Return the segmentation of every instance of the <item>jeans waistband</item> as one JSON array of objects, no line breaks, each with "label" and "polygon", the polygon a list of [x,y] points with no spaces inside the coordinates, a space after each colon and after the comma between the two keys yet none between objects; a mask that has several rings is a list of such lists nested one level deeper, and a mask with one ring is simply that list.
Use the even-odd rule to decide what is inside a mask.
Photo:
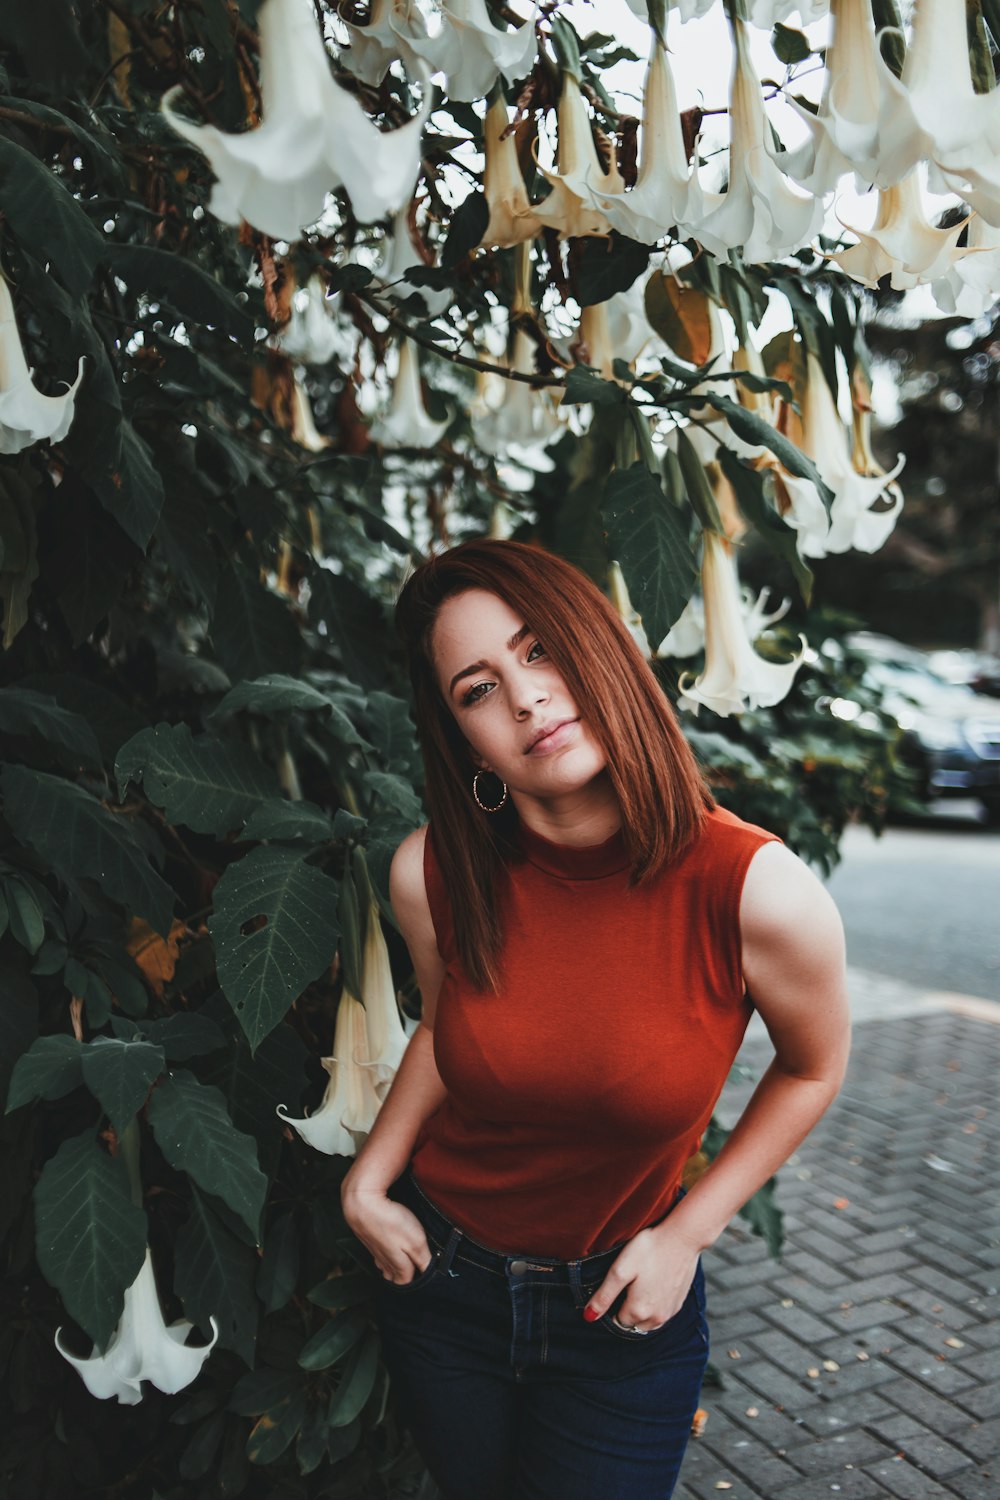
[{"label": "jeans waistband", "polygon": [[[490,1271],[505,1275],[514,1262],[523,1262],[525,1269],[556,1274],[554,1278],[576,1281],[580,1278],[602,1280],[628,1239],[623,1239],[608,1249],[570,1260],[524,1252],[504,1252],[482,1245],[453,1223],[426,1195],[408,1166],[393,1185],[389,1193],[417,1214],[428,1233],[428,1238],[436,1241],[439,1247],[450,1247],[449,1261],[454,1257],[477,1265]],[[668,1214],[685,1194],[685,1189],[680,1186],[668,1210]]]}]

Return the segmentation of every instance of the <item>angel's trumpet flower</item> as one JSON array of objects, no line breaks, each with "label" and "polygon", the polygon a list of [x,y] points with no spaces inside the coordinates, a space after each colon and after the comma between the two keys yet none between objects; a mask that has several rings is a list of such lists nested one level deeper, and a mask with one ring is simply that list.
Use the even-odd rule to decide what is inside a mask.
[{"label": "angel's trumpet flower", "polygon": [[703,600],[700,594],[695,594],[689,599],[682,612],[660,644],[655,654],[659,658],[673,657],[684,658],[695,655],[704,648],[705,640],[705,621]]},{"label": "angel's trumpet flower", "polygon": [[346,988],[339,1001],[334,1038],[334,1055],[319,1060],[330,1077],[321,1104],[315,1112],[301,1119],[289,1117],[284,1105],[277,1105],[277,1114],[315,1149],[329,1155],[353,1156],[371,1130],[381,1104],[373,1070],[365,1064],[369,1061],[365,1008]]},{"label": "angel's trumpet flower", "polygon": [[[814,462],[822,478],[834,493],[827,533],[822,537],[817,534],[814,508],[808,512],[807,527],[801,524],[807,513],[804,505],[798,517],[793,509],[785,513],[785,521],[800,531],[797,548],[803,557],[819,557],[852,549],[873,552],[882,546],[893,528],[904,500],[898,486],[891,483],[902,469],[905,459],[900,454],[894,467],[885,474],[877,468],[868,451],[856,450],[857,462],[851,460],[847,432],[818,359],[810,351],[806,358],[806,375],[802,397],[802,449]],[[794,498],[805,482],[784,477],[784,484]],[[893,501],[887,509],[877,511],[872,509],[884,495]]]},{"label": "angel's trumpet flower", "polygon": [[0,274],[0,453],[15,454],[41,439],[56,443],[66,436],[74,418],[75,395],[83,376],[84,357],[79,360],[77,377],[64,393],[56,396],[43,395],[34,385],[17,326],[11,294],[6,280]]},{"label": "angel's trumpet flower", "polygon": [[679,706],[696,711],[701,704],[723,717],[752,708],[773,706],[787,696],[806,649],[805,637],[800,635],[801,651],[789,663],[768,662],[756,652],[743,602],[732,545],[722,535],[706,530],[703,535],[704,547],[701,575],[705,622],[705,664],[701,673],[691,682],[692,673],[681,674]]},{"label": "angel's trumpet flower", "polygon": [[881,278],[888,275],[893,289],[904,290],[945,277],[953,265],[971,253],[968,248],[959,248],[957,243],[967,219],[950,228],[937,228],[929,222],[924,211],[917,172],[913,171],[896,186],[879,190],[877,215],[872,228],[866,231],[844,224],[859,239],[859,243],[831,257],[847,275],[869,287],[876,288]]},{"label": "angel's trumpet flower", "polygon": [[291,358],[312,365],[325,365],[342,345],[342,335],[331,313],[338,297],[327,298],[324,283],[320,277],[313,275],[304,288],[298,288],[293,295],[290,320],[276,332],[272,341],[274,347]]},{"label": "angel's trumpet flower", "polygon": [[419,364],[416,352],[411,340],[404,338],[400,346],[398,367],[389,410],[374,421],[371,428],[371,437],[385,446],[407,448],[430,448],[436,445],[449,425],[450,418],[437,422],[429,416],[424,405],[420,382]]},{"label": "angel's trumpet flower", "polygon": [[320,433],[315,425],[311,404],[304,383],[293,376],[291,384],[291,436],[298,445],[310,452],[320,452],[331,446],[331,439]]},{"label": "angel's trumpet flower", "polygon": [[954,0],[917,0],[912,31],[899,86],[883,104],[879,126],[878,186],[889,187],[903,179],[921,159],[932,163],[932,186],[954,190],[992,225],[1000,225],[1000,89],[977,95],[973,84],[968,46],[966,6]]},{"label": "angel's trumpet flower", "polygon": [[538,52],[534,23],[537,5],[533,6],[530,18],[514,30],[500,29],[493,22],[485,0],[441,0],[442,31],[423,47],[423,54],[433,68],[442,70],[447,76],[449,97],[457,101],[470,102],[484,97],[494,86],[500,73],[510,83],[523,78],[532,70]]},{"label": "angel's trumpet flower", "polygon": [[860,180],[872,184],[878,172],[879,122],[883,97],[898,93],[900,86],[881,58],[871,7],[871,0],[832,0],[833,32],[826,54],[827,80],[818,115],[802,107],[791,96],[787,100],[807,126],[810,136],[807,143],[783,157],[784,171],[805,188],[820,197],[835,186],[841,176],[853,170]]},{"label": "angel's trumpet flower", "polygon": [[236,135],[193,122],[176,112],[174,104],[183,89],[179,85],[164,96],[161,107],[169,125],[206,155],[217,179],[210,202],[211,211],[226,223],[238,224],[243,218],[255,228],[279,239],[294,240],[322,215],[328,193],[340,185],[347,191],[356,217],[364,224],[382,219],[410,197],[419,169],[421,133],[431,105],[427,74],[421,74],[425,97],[417,116],[393,131],[381,132],[355,96],[335,82],[314,11],[307,0],[265,0],[259,12],[262,121],[256,128]]},{"label": "angel's trumpet flower", "polygon": [[[512,381],[498,375],[488,374],[481,386],[477,405],[471,413],[473,435],[478,446],[484,451],[498,457],[507,457],[535,469],[552,468],[552,463],[541,451],[561,429],[559,417],[547,390],[533,388],[526,381]],[[515,332],[510,369],[525,374],[535,373],[534,341],[524,329]]]},{"label": "angel's trumpet flower", "polygon": [[967,248],[975,253],[954,261],[945,276],[932,285],[932,294],[942,312],[972,319],[980,316],[991,308],[1000,296],[1000,229],[989,225],[977,213],[968,224]]},{"label": "angel's trumpet flower", "polygon": [[558,117],[557,171],[541,169],[553,190],[535,209],[541,223],[554,229],[563,237],[607,236],[611,227],[606,216],[593,202],[595,193],[618,194],[624,192],[624,183],[613,160],[609,171],[605,172],[594,142],[589,118],[577,77],[568,69],[563,72]]},{"label": "angel's trumpet flower", "polygon": [[534,239],[541,231],[541,222],[530,201],[518,158],[514,133],[504,136],[509,124],[507,107],[499,90],[487,109],[484,124],[485,157],[484,189],[489,212],[488,224],[480,242],[480,246],[507,248]]},{"label": "angel's trumpet flower", "polygon": [[608,581],[611,600],[624,624],[644,657],[648,659],[652,655],[641,617],[632,604],[620,565],[616,560],[609,564]]},{"label": "angel's trumpet flower", "polygon": [[393,61],[400,60],[410,76],[420,71],[420,59],[425,56],[431,40],[426,20],[416,0],[371,0],[368,22],[361,27],[340,13],[350,38],[350,49],[343,54],[343,61],[361,81],[371,86],[379,86]]},{"label": "angel's trumpet flower", "polygon": [[427,263],[418,252],[413,240],[409,220],[409,205],[405,205],[396,214],[382,247],[382,258],[374,273],[384,285],[385,295],[391,298],[413,296],[421,298],[431,317],[437,316],[450,305],[453,296],[446,290],[433,290],[429,287],[412,285],[403,279],[409,270],[423,268]]},{"label": "angel's trumpet flower", "polygon": [[725,261],[730,249],[740,249],[746,262],[767,261],[790,253],[809,243],[822,224],[824,209],[822,201],[795,193],[778,164],[771,141],[760,82],[751,63],[746,24],[735,17],[730,17],[735,47],[730,100],[729,182],[724,194],[706,193],[701,186],[697,166],[692,174],[683,233],[697,238],[712,253]]},{"label": "angel's trumpet flower", "polygon": [[362,960],[361,986],[365,1015],[367,1054],[364,1064],[371,1072],[376,1091],[380,1098],[384,1098],[400,1065],[408,1040],[399,1008],[390,960],[376,904],[372,901],[369,906]]},{"label": "angel's trumpet flower", "polygon": [[645,83],[640,162],[635,186],[627,192],[602,190],[600,179],[591,181],[591,202],[604,214],[611,228],[643,244],[653,244],[684,219],[691,171],[685,150],[674,82],[666,47],[654,31]]},{"label": "angel's trumpet flower", "polygon": [[209,1344],[193,1348],[184,1343],[194,1324],[183,1319],[166,1326],[161,1310],[149,1247],[135,1281],[125,1290],[123,1312],[104,1353],[99,1355],[95,1346],[90,1356],[82,1359],[69,1352],[60,1341],[61,1327],[55,1331],[55,1346],[63,1357],[76,1368],[91,1394],[100,1399],[117,1398],[119,1403],[133,1405],[142,1401],[142,1380],[148,1380],[162,1392],[172,1395],[194,1382],[220,1334],[216,1319],[211,1317],[212,1335]]}]

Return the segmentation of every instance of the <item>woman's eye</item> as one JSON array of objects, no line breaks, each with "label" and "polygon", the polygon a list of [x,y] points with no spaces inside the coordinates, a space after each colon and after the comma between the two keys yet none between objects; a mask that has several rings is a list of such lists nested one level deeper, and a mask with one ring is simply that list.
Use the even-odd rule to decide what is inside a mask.
[{"label": "woman's eye", "polygon": [[531,660],[531,653],[538,649],[544,656],[544,648],[539,640],[533,643],[527,659]]},{"label": "woman's eye", "polygon": [[[462,697],[463,706],[470,706],[482,701],[488,694],[489,682],[480,682],[473,685]],[[530,661],[539,659],[532,654],[537,650],[543,656],[545,655],[544,648],[540,641],[535,640],[528,653],[526,660]],[[479,689],[485,689],[481,693]]]},{"label": "woman's eye", "polygon": [[489,686],[485,683],[477,683],[463,695],[463,704],[468,705],[473,704],[480,701],[481,697],[485,695],[478,694],[477,690]]}]

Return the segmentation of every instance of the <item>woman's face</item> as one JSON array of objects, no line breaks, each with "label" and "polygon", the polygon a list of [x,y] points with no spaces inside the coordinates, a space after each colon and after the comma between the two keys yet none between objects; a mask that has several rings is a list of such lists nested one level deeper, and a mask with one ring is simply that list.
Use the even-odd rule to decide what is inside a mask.
[{"label": "woman's face", "polygon": [[432,634],[432,649],[440,689],[470,747],[474,764],[499,774],[512,792],[543,799],[580,790],[604,769],[607,761],[560,675],[545,653],[545,641],[500,597],[486,590],[470,589],[448,598],[439,610]]}]

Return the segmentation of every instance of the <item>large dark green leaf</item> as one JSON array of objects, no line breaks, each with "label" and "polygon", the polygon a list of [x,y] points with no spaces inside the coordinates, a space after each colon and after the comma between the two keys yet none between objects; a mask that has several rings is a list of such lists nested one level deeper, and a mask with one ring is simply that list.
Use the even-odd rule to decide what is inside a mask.
[{"label": "large dark green leaf", "polygon": [[257,1290],[267,1312],[274,1312],[287,1305],[295,1289],[299,1264],[299,1238],[294,1213],[287,1212],[275,1220],[265,1238],[257,1281]]},{"label": "large dark green leaf", "polygon": [[370,1322],[362,1312],[351,1309],[336,1316],[322,1327],[309,1339],[300,1352],[298,1362],[302,1368],[312,1371],[326,1369],[341,1360],[364,1336]]},{"label": "large dark green leaf", "polygon": [[4,996],[0,1009],[0,1103],[6,1103],[14,1070],[23,1055],[29,1051],[38,1036],[38,996],[32,980],[15,964],[0,960],[0,995]]},{"label": "large dark green leaf", "polygon": [[275,776],[248,746],[232,741],[220,741],[209,735],[193,738],[188,724],[161,724],[144,729],[120,749],[115,766],[119,797],[123,797],[128,781],[141,782],[146,795],[155,805],[163,808],[171,824],[181,823],[199,833],[213,833],[220,837],[239,827],[259,803],[280,794],[280,786]]},{"label": "large dark green leaf", "polygon": [[105,508],[135,545],[145,551],[158,523],[164,497],[163,483],[148,445],[127,419],[121,418],[118,430],[119,452],[102,469],[90,469],[89,477],[94,491]]},{"label": "large dark green leaf", "polygon": [[365,1338],[355,1347],[345,1365],[337,1389],[331,1399],[327,1417],[327,1426],[332,1429],[345,1427],[359,1415],[374,1387],[378,1364],[379,1339],[375,1330],[369,1328]]},{"label": "large dark green leaf", "polygon": [[124,1307],[124,1293],[141,1270],[146,1247],[146,1217],[131,1201],[125,1163],[104,1153],[89,1131],[65,1141],[53,1158],[46,1163],[35,1189],[36,1239],[38,1262],[47,1280],[60,1292],[68,1312],[103,1350]]},{"label": "large dark green leaf", "polygon": [[798,533],[780,515],[767,496],[767,474],[750,468],[731,450],[720,447],[719,460],[726,476],[733,487],[740,508],[761,537],[773,551],[791,566],[804,600],[808,604],[812,598],[813,571],[800,555],[798,548]]},{"label": "large dark green leaf", "polygon": [[297,1032],[289,1025],[277,1026],[252,1053],[247,1037],[238,1030],[222,996],[208,1003],[214,1009],[217,1002],[235,1032],[224,1049],[217,1052],[203,1067],[202,1077],[223,1091],[234,1126],[256,1138],[260,1167],[270,1179],[275,1173],[281,1148],[283,1127],[276,1113],[276,1105],[285,1104],[296,1114],[306,1081],[307,1051]]},{"label": "large dark green leaf", "polygon": [[219,1343],[239,1355],[247,1365],[253,1365],[259,1310],[254,1285],[258,1262],[255,1252],[243,1243],[224,1225],[203,1196],[195,1189],[192,1194],[191,1214],[177,1233],[174,1286],[188,1317],[206,1331],[213,1315],[219,1327]]},{"label": "large dark green leaf", "polygon": [[65,185],[42,161],[8,139],[0,137],[0,196],[6,221],[14,235],[28,247],[42,247],[70,292],[79,297],[86,292],[96,267],[106,250],[105,242],[84,211]]},{"label": "large dark green leaf", "polygon": [[212,642],[231,681],[243,678],[256,678],[268,672],[296,673],[300,668],[302,651],[301,635],[287,603],[277,594],[270,591],[242,565],[235,562],[220,574],[211,627]]},{"label": "large dark green leaf", "polygon": [[625,470],[614,470],[608,481],[601,510],[607,529],[610,555],[620,563],[633,605],[640,615],[651,647],[654,651],[683,610],[697,580],[697,568],[688,537],[687,516],[666,498],[659,480],[640,461]]},{"label": "large dark green leaf", "polygon": [[246,820],[237,842],[296,840],[304,840],[312,845],[324,844],[334,836],[331,817],[325,811],[304,800],[294,802],[276,798],[259,804]]},{"label": "large dark green leaf", "polygon": [[220,1198],[257,1236],[267,1187],[266,1179],[258,1166],[255,1142],[251,1137],[235,1129],[228,1114],[222,1094],[216,1088],[202,1084],[187,1070],[174,1070],[163,1079],[155,1091],[149,1105],[149,1118],[157,1143],[170,1165],[188,1174],[202,1190]]},{"label": "large dark green leaf", "polygon": [[152,870],[147,849],[142,846],[125,817],[114,815],[80,787],[61,778],[15,766],[5,766],[0,774],[6,817],[16,837],[45,858],[57,874],[94,879],[111,899],[119,902],[130,912],[145,919],[164,938],[170,930],[176,893]]},{"label": "large dark green leaf", "polygon": [[748,443],[765,446],[783,463],[790,473],[811,480],[829,509],[834,496],[822,478],[814,462],[764,418],[727,397],[705,392],[704,400],[726,417],[734,433]]},{"label": "large dark green leaf", "polygon": [[257,679],[239,682],[227,693],[208,718],[213,726],[226,722],[238,712],[244,711],[270,718],[296,710],[326,713],[330,711],[330,701],[326,695],[306,681],[280,673],[269,673]]},{"label": "large dark green leaf", "polygon": [[651,248],[612,230],[609,237],[596,236],[574,241],[571,257],[572,276],[575,295],[581,306],[598,304],[631,287],[648,266]]},{"label": "large dark green leaf", "polygon": [[98,1036],[82,1048],[83,1082],[102,1106],[119,1137],[142,1106],[153,1083],[165,1066],[164,1049],[151,1043]]},{"label": "large dark green leaf", "polygon": [[37,1098],[53,1100],[63,1097],[83,1082],[82,1061],[83,1045],[73,1036],[61,1034],[37,1038],[19,1059],[13,1069],[6,1107],[7,1112]]},{"label": "large dark green leaf", "polygon": [[328,968],[340,937],[337,922],[338,885],[292,850],[260,846],[230,865],[214,888],[214,912],[208,924],[217,955],[217,971],[220,984],[254,1049],[277,1026],[304,988]]},{"label": "large dark green leaf", "polygon": [[133,294],[141,290],[166,302],[185,317],[203,326],[216,326],[239,339],[251,340],[253,332],[253,320],[246,309],[235,301],[230,290],[207,274],[193,262],[175,253],[137,244],[119,244],[108,247],[108,258],[112,268],[129,286]]},{"label": "large dark green leaf", "polygon": [[83,766],[94,769],[101,765],[100,748],[93,730],[84,718],[61,707],[54,699],[18,686],[11,686],[0,691],[0,734],[31,736],[44,743],[50,752],[69,768],[75,769]]},{"label": "large dark green leaf", "polygon": [[563,402],[568,405],[589,403],[596,405],[621,405],[626,399],[626,394],[622,386],[615,381],[606,380],[593,370],[581,365],[575,365],[568,371]]},{"label": "large dark green leaf", "polygon": [[142,1023],[141,1030],[144,1036],[162,1048],[167,1058],[174,1062],[215,1052],[225,1047],[226,1039],[220,1027],[208,1017],[197,1013],[179,1012],[171,1016],[157,1021]]}]

